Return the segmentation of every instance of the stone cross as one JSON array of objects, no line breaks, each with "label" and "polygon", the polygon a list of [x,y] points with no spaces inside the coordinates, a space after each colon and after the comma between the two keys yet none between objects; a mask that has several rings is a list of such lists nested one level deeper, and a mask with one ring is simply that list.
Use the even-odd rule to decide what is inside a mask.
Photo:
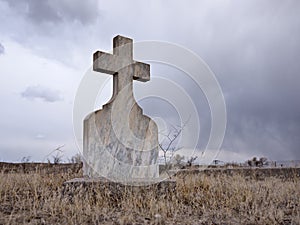
[{"label": "stone cross", "polygon": [[113,54],[98,51],[94,53],[93,60],[93,69],[98,72],[107,73],[113,75],[113,92],[111,100],[103,106],[103,109],[91,113],[84,119],[84,141],[83,154],[85,159],[84,166],[84,175],[91,177],[105,177],[112,180],[121,182],[130,181],[137,179],[150,179],[158,177],[158,167],[157,163],[158,151],[158,131],[157,126],[153,120],[143,114],[142,110],[136,102],[133,95],[133,80],[137,80],[145,82],[150,80],[150,65],[145,63],[139,62],[133,60],[133,43],[132,39],[120,36],[116,36],[113,40]]}]

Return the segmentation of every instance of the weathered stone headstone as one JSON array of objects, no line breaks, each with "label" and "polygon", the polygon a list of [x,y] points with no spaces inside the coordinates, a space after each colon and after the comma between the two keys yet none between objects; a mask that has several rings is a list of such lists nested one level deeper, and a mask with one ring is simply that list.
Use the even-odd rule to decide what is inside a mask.
[{"label": "weathered stone headstone", "polygon": [[113,40],[113,54],[98,51],[94,53],[93,66],[94,71],[113,75],[113,92],[111,100],[100,110],[91,113],[84,119],[84,135],[83,144],[84,168],[83,166],[84,175],[91,178],[104,177],[114,181],[131,181],[137,179],[151,179],[159,177],[159,170],[157,162],[158,154],[158,128],[154,121],[150,118],[144,115],[142,110],[135,100],[133,93],[133,80],[136,80],[145,82],[150,80],[150,65],[133,60],[133,43],[132,39],[120,36],[116,36]]}]

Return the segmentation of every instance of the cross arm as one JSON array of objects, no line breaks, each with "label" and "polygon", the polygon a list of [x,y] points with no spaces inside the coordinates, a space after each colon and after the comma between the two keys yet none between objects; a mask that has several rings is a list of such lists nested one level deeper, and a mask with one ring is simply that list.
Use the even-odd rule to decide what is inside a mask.
[{"label": "cross arm", "polygon": [[116,73],[117,61],[117,57],[114,55],[100,51],[98,51],[94,53],[93,58],[93,70],[99,72],[103,73],[112,74],[112,75]]},{"label": "cross arm", "polygon": [[150,65],[145,63],[135,61],[132,66],[133,66],[133,79],[136,80],[140,81],[145,82],[150,80]]}]

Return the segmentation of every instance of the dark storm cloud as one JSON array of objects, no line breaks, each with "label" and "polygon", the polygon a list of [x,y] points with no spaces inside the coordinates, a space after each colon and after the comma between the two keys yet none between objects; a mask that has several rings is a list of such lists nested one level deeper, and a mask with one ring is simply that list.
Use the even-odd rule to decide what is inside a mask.
[{"label": "dark storm cloud", "polygon": [[23,97],[31,100],[36,99],[40,99],[46,102],[52,102],[61,101],[62,99],[62,98],[58,92],[53,90],[46,87],[40,86],[30,86],[26,88],[26,90],[21,93],[22,98]]},{"label": "dark storm cloud", "polygon": [[[278,1],[228,1],[223,4],[203,3],[196,17],[192,9],[186,9],[180,18],[176,19],[170,15],[170,11],[165,11],[166,18],[171,18],[176,26],[167,26],[169,41],[180,43],[197,53],[204,59],[215,73],[223,90],[227,107],[228,118],[227,129],[223,149],[251,156],[266,156],[271,159],[300,159],[300,153],[300,111],[299,90],[300,78],[299,74],[300,68],[299,60],[300,56],[300,1]],[[197,94],[190,93],[196,103],[199,98]],[[209,114],[206,118],[202,113],[198,115],[205,121],[209,120]],[[174,5],[174,11],[181,7]],[[206,127],[201,131],[210,132]],[[197,106],[200,112],[203,105]],[[188,16],[193,14],[193,20]],[[186,89],[192,89],[190,84]],[[181,79],[181,84],[185,82]]]},{"label": "dark storm cloud", "polygon": [[8,3],[10,7],[18,11],[18,13],[23,14],[29,18],[32,21],[37,24],[45,22],[55,23],[63,21],[78,21],[83,24],[88,24],[93,22],[97,19],[98,15],[97,0],[89,0],[85,1],[77,0],[70,1],[66,0],[46,0],[42,1],[38,0],[27,0],[23,1],[13,0],[9,0]]},{"label": "dark storm cloud", "polygon": [[[215,48],[211,48],[212,52],[207,52],[206,59],[217,75],[225,95],[228,113],[228,123],[226,136],[224,142],[224,148],[233,149],[237,151],[246,151],[251,155],[265,155],[271,158],[280,158],[291,159],[300,158],[299,144],[300,122],[300,103],[298,99],[300,79],[299,73],[300,65],[297,61],[300,57],[300,44],[299,40],[300,34],[300,23],[298,17],[300,10],[299,3],[295,1],[280,2],[275,1],[270,4],[247,5],[239,8],[240,12],[248,12],[243,15],[236,15],[234,8],[226,13],[233,13],[226,15],[220,14],[213,20],[214,36],[223,38],[213,38],[211,46],[215,45]],[[221,20],[223,16],[230,18],[231,24],[224,24]]]},{"label": "dark storm cloud", "polygon": [[5,50],[4,46],[0,43],[0,54],[4,54]]}]

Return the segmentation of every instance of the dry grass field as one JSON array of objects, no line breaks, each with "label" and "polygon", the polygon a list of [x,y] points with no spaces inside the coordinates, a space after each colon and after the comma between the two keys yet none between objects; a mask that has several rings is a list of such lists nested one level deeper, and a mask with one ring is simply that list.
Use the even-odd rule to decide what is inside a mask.
[{"label": "dry grass field", "polygon": [[78,191],[71,197],[63,193],[63,183],[72,178],[81,177],[81,169],[70,167],[70,168],[57,165],[50,168],[23,170],[2,167],[0,174],[0,224],[300,224],[300,181],[298,172],[287,178],[282,178],[271,176],[257,178],[257,176],[231,175],[224,173],[209,174],[201,173],[184,173],[176,177],[177,183],[176,191],[165,193],[158,195],[155,187],[148,190],[133,191],[129,189],[115,195],[108,189],[100,191],[96,188],[86,191]]}]

